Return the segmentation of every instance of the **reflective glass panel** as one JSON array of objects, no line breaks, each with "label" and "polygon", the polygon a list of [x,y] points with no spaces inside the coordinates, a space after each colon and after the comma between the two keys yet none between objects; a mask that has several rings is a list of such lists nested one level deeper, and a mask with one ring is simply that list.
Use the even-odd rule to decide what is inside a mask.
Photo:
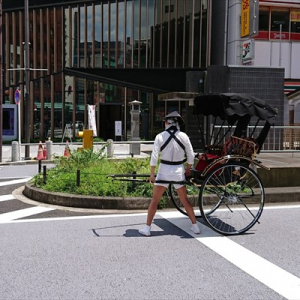
[{"label": "reflective glass panel", "polygon": [[118,3],[118,28],[117,27],[118,32],[118,47],[117,60],[117,64],[118,68],[122,68],[124,64],[124,44],[125,32],[124,28],[125,16],[125,5],[123,1]]},{"label": "reflective glass panel", "polygon": [[102,23],[102,6],[101,4],[97,4],[96,6],[95,4],[95,67],[101,67],[101,58],[102,52],[101,54],[102,34],[102,28],[103,30]]}]

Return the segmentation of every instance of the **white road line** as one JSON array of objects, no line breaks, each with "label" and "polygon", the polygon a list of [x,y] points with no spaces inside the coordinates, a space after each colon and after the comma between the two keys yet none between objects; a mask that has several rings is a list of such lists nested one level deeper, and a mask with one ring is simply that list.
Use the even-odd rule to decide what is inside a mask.
[{"label": "white road line", "polygon": [[9,195],[1,195],[0,198],[0,202],[4,201],[13,200],[15,199],[11,194]]},{"label": "white road line", "polygon": [[195,235],[190,232],[190,222],[188,218],[184,217],[178,212],[158,212],[161,216],[189,234],[195,237],[197,241],[203,244],[239,268],[287,299],[300,299],[300,278],[295,276],[254,253],[229,239],[229,238],[219,235],[204,225],[201,225],[201,235]]},{"label": "white road line", "polygon": [[277,206],[267,206],[266,208],[266,205],[263,209],[263,210],[284,209],[295,209],[300,208],[300,205],[282,205]]},{"label": "white road line", "polygon": [[54,208],[45,207],[35,206],[37,207],[33,207],[15,211],[6,213],[0,215],[0,223],[6,223],[12,221],[16,219],[22,218],[34,215],[45,212],[54,210]]},{"label": "white road line", "polygon": [[12,180],[3,182],[0,182],[0,186],[13,185],[13,184],[24,183],[30,180],[31,178],[32,177],[29,177],[25,178],[16,180]]}]

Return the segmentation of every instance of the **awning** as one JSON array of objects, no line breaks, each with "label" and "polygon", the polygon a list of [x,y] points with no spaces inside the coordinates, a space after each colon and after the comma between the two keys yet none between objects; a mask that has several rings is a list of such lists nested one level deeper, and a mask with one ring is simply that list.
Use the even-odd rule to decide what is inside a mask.
[{"label": "awning", "polygon": [[75,76],[118,86],[120,86],[155,94],[162,94],[170,92],[181,92],[186,90],[186,73],[189,71],[198,71],[201,69],[179,68],[157,68],[121,69],[114,68],[110,69],[96,68],[67,68],[63,70],[65,74],[71,76]]}]

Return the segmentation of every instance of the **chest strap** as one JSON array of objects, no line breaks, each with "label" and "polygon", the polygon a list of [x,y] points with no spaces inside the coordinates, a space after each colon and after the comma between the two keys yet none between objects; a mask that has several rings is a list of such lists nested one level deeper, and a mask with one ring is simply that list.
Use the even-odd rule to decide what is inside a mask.
[{"label": "chest strap", "polygon": [[169,137],[163,145],[162,145],[160,150],[162,151],[169,143],[173,138],[185,152],[185,147],[182,143],[175,135],[175,133],[179,130],[175,127],[177,126],[172,126],[165,130],[171,135]]}]

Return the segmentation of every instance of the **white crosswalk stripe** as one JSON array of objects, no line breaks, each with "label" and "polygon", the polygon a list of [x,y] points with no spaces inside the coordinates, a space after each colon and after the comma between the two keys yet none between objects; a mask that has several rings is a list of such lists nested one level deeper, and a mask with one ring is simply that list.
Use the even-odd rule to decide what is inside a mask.
[{"label": "white crosswalk stripe", "polygon": [[33,207],[15,211],[6,213],[0,215],[0,223],[5,223],[14,220],[30,216],[54,210],[54,208],[43,207],[35,206],[37,207]]},{"label": "white crosswalk stripe", "polygon": [[29,177],[25,178],[13,180],[2,182],[0,182],[0,186],[6,186],[15,184],[24,183],[30,180],[31,178],[32,177]]},{"label": "white crosswalk stripe", "polygon": [[0,198],[0,202],[5,201],[14,200],[15,199],[11,194],[9,195],[1,195]]}]

